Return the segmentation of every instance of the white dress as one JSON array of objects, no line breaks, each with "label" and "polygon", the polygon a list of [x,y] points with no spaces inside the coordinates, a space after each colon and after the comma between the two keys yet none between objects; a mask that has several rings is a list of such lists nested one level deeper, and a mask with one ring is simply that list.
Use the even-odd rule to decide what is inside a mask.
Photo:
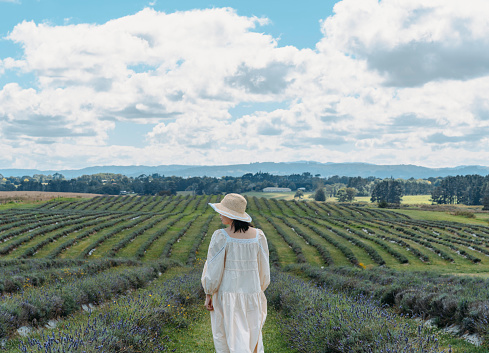
[{"label": "white dress", "polygon": [[214,310],[210,312],[215,349],[217,353],[264,353],[261,331],[267,315],[267,303],[264,291],[270,282],[269,252],[266,238],[263,232],[257,228],[255,238],[249,239],[238,239],[230,237],[224,229],[219,229],[213,233],[209,247],[207,259],[202,275],[202,284],[206,294],[211,294]]}]

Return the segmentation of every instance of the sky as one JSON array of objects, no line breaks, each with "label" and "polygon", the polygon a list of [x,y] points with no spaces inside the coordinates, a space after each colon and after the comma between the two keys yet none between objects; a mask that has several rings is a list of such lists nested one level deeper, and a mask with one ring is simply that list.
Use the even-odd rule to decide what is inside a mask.
[{"label": "sky", "polygon": [[0,168],[69,169],[108,165],[216,165],[267,162],[315,161],[324,163],[360,162],[380,164],[412,164],[430,167],[450,167],[462,165],[489,165],[489,6],[486,0],[306,0],[300,1],[144,0],[0,0]]}]

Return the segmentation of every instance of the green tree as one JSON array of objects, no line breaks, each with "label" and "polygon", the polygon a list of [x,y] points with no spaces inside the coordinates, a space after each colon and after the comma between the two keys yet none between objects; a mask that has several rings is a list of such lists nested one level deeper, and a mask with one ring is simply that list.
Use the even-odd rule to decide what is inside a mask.
[{"label": "green tree", "polygon": [[483,206],[482,210],[489,210],[489,182],[487,185],[486,183],[484,195],[482,201]]},{"label": "green tree", "polygon": [[346,187],[348,188],[343,188],[339,189],[336,195],[336,198],[337,196],[339,202],[353,202],[357,193],[357,191],[356,189],[351,187]]},{"label": "green tree", "polygon": [[322,187],[317,189],[314,195],[314,200],[317,201],[326,201],[326,196],[323,188]]},{"label": "green tree", "polygon": [[402,200],[402,188],[401,183],[397,180],[387,179],[380,182],[373,187],[371,198],[371,202],[378,202],[380,206],[380,204],[385,205],[386,203],[395,204],[400,204]]},{"label": "green tree", "polygon": [[349,203],[354,201],[357,194],[357,190],[355,188],[349,187],[345,189],[347,190],[346,191]]},{"label": "green tree", "polygon": [[297,190],[294,196],[294,198],[298,198],[301,199],[304,195],[303,191],[301,190]]},{"label": "green tree", "polygon": [[346,188],[342,188],[337,191],[336,195],[338,202],[347,202],[347,197]]}]

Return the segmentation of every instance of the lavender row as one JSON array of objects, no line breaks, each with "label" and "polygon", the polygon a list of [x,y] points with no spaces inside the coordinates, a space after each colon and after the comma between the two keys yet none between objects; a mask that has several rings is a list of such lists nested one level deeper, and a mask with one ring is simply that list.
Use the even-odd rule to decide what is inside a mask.
[{"label": "lavender row", "polygon": [[24,260],[22,264],[20,261],[11,261],[19,264],[13,269],[5,268],[0,277],[0,292],[2,297],[9,294],[18,292],[29,288],[43,286],[52,283],[65,281],[74,277],[81,278],[103,271],[110,268],[123,265],[128,266],[140,266],[141,264],[133,260],[121,259],[107,259],[91,261],[83,260],[66,259],[48,260],[43,259]]},{"label": "lavender row", "polygon": [[29,288],[20,293],[4,298],[0,303],[0,337],[5,337],[21,326],[32,324],[37,325],[45,325],[49,320],[67,316],[80,310],[83,304],[99,304],[125,292],[130,289],[136,289],[144,286],[149,282],[174,264],[167,262],[155,262],[136,267],[129,268],[125,266],[83,278],[74,278],[67,282],[39,288]]},{"label": "lavender row", "polygon": [[322,269],[308,265],[288,265],[285,270],[307,276],[319,284],[350,295],[362,294],[373,297],[381,303],[395,308],[399,314],[414,314],[433,319],[438,326],[459,325],[462,331],[486,335],[489,313],[489,280],[485,279],[457,276],[441,275],[433,271],[421,272],[400,271],[384,268],[372,268],[367,271],[351,267],[329,267]]},{"label": "lavender row", "polygon": [[299,352],[315,353],[330,352],[339,352],[352,353],[357,352],[372,353],[376,352],[405,353],[439,353],[444,352],[438,346],[437,338],[427,331],[413,325],[412,321],[400,317],[379,305],[380,303],[365,296],[360,295],[353,297],[334,291],[327,287],[317,287],[293,276],[276,272],[272,275],[273,281],[266,293],[269,305],[279,312],[279,318],[284,336],[289,341],[289,347]]},{"label": "lavender row", "polygon": [[175,330],[181,330],[182,334],[194,323],[199,311],[194,309],[204,299],[199,273],[192,273],[159,283],[132,295],[123,296],[115,299],[107,305],[88,315],[82,320],[62,322],[58,325],[56,333],[52,332],[21,340],[20,347],[21,352],[164,352],[170,351],[168,339],[165,333]]}]

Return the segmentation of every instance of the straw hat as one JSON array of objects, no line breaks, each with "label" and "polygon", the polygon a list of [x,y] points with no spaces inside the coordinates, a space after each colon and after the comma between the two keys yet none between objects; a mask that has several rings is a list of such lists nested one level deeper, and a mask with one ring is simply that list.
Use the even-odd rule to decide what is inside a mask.
[{"label": "straw hat", "polygon": [[252,218],[245,212],[247,203],[246,199],[242,195],[234,193],[229,193],[223,198],[220,203],[208,203],[214,210],[220,214],[232,219],[247,222],[251,222]]}]

